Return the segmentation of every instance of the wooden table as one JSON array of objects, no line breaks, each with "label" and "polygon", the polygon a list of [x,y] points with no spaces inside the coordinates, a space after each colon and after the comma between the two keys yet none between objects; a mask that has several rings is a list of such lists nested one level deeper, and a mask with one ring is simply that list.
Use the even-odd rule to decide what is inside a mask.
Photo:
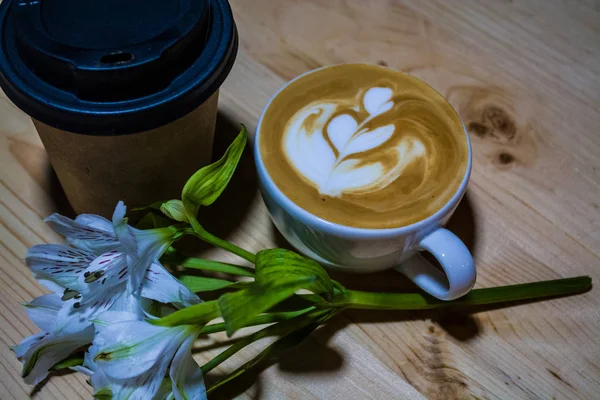
[{"label": "wooden table", "polygon": [[[592,0],[466,1],[234,0],[233,6],[242,42],[237,62],[221,93],[217,151],[224,149],[240,121],[254,129],[260,110],[279,86],[302,72],[327,64],[355,61],[377,63],[406,71],[426,80],[449,98],[471,131],[474,153],[474,169],[468,192],[450,226],[469,244],[478,265],[478,288],[587,274],[600,282],[600,2]],[[417,398],[446,399],[591,399],[600,397],[600,292],[594,289],[584,295],[464,315],[439,313],[347,312],[332,321],[286,357],[233,384],[221,397],[263,398],[392,399]],[[64,199],[30,120],[0,96],[0,398],[89,398],[91,392],[83,376],[76,374],[57,375],[35,391],[20,379],[20,364],[8,348],[37,330],[18,303],[44,293],[22,261],[28,246],[60,240],[41,219],[64,206]],[[271,225],[258,193],[249,151],[241,169],[211,215],[228,215],[207,222],[216,232],[251,250],[286,245]],[[373,290],[398,290],[408,285],[402,277],[387,273],[370,276],[341,278],[347,285]],[[261,342],[215,372],[223,375],[266,344]],[[224,337],[217,337],[197,359],[206,360],[222,349]],[[229,260],[222,252],[206,249],[203,255]]]}]

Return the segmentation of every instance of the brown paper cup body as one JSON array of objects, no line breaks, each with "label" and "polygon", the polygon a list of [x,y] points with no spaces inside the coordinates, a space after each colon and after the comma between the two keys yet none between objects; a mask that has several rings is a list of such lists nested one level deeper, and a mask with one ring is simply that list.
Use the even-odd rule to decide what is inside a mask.
[{"label": "brown paper cup body", "polygon": [[110,217],[118,201],[123,200],[129,209],[144,206],[159,200],[179,199],[186,180],[197,170],[211,161],[218,97],[218,91],[206,101],[190,113],[164,126],[139,133],[115,136],[97,136],[71,133],[49,126],[34,119],[34,123],[61,184],[70,203],[76,213],[90,213]]}]

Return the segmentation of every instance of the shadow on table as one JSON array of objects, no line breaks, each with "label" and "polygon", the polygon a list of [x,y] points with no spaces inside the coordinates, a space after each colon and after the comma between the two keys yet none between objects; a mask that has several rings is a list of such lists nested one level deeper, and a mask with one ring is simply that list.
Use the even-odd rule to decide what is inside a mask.
[{"label": "shadow on table", "polygon": [[[251,397],[257,399],[262,398],[263,386],[259,375],[264,371],[275,364],[280,371],[286,374],[310,375],[315,374],[339,373],[344,363],[344,356],[328,345],[332,337],[349,323],[348,319],[337,317],[333,318],[298,345],[288,350],[276,354],[270,359],[255,366],[243,375],[226,385],[216,390],[210,395],[210,399],[227,399],[234,398],[253,388]],[[204,378],[208,388],[223,377],[224,375],[210,373]]]},{"label": "shadow on table", "polygon": [[33,387],[29,394],[29,398],[36,398],[39,393],[50,379],[54,377],[60,377],[72,375],[78,373],[78,372],[66,369],[64,370],[51,372],[46,378]]}]

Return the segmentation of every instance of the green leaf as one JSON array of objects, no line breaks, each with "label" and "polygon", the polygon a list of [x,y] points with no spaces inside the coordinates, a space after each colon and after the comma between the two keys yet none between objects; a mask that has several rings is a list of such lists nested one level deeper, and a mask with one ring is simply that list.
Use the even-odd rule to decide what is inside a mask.
[{"label": "green leaf", "polygon": [[162,228],[167,227],[173,225],[172,221],[157,214],[153,212],[149,212],[136,224],[136,228],[144,230],[149,229]]},{"label": "green leaf", "polygon": [[221,194],[228,184],[239,162],[247,141],[247,131],[243,124],[239,134],[229,147],[223,157],[216,162],[200,169],[188,180],[183,189],[182,194],[182,200],[189,218],[196,216],[199,206],[207,206],[213,203]]},{"label": "green leaf", "polygon": [[113,396],[112,392],[110,388],[103,388],[99,390],[93,395],[95,399],[100,400],[112,400]]},{"label": "green leaf", "polygon": [[266,360],[276,353],[295,346],[299,344],[313,332],[319,325],[317,322],[303,327],[279,339],[267,347],[255,357],[222,379],[217,382],[207,390],[208,394],[228,383],[246,372],[258,364]]},{"label": "green leaf", "polygon": [[205,325],[212,320],[220,316],[219,306],[216,300],[197,304],[177,311],[157,320],[149,320],[149,322],[155,325],[164,326],[193,325],[198,325],[202,326]]},{"label": "green leaf", "polygon": [[337,296],[333,302],[334,306],[347,308],[372,309],[417,310],[450,307],[469,307],[529,300],[537,300],[543,298],[577,294],[585,292],[591,288],[592,281],[589,276],[578,277],[498,287],[473,290],[466,295],[454,301],[441,301],[427,295],[418,293],[378,293],[355,291],[349,290]]},{"label": "green leaf", "polygon": [[278,248],[260,251],[256,256],[256,282],[263,284],[268,284],[274,282],[278,282],[300,278],[313,277],[311,284],[301,288],[311,291],[316,294],[322,295],[325,299],[330,300],[333,295],[333,285],[331,280],[326,271],[316,262],[291,251]]},{"label": "green leaf", "polygon": [[74,366],[78,366],[83,364],[84,360],[83,356],[76,355],[78,356],[72,356],[61,361],[57,363],[49,369],[55,371],[56,371],[69,368]]},{"label": "green leaf", "polygon": [[238,276],[253,277],[255,276],[254,269],[246,267],[209,260],[191,257],[184,257],[171,256],[167,257],[163,257],[162,260],[167,263],[173,263],[186,268],[209,271],[220,272]]},{"label": "green leaf", "polygon": [[203,292],[219,290],[224,288],[229,287],[235,286],[242,287],[246,284],[250,284],[250,282],[234,282],[226,280],[213,278],[190,275],[183,275],[178,277],[182,284],[186,286],[190,290],[194,292]]},{"label": "green leaf", "polygon": [[185,210],[184,206],[181,200],[172,199],[166,202],[162,203],[160,207],[160,211],[169,218],[177,221],[184,222],[188,222],[188,219]]},{"label": "green leaf", "polygon": [[294,294],[298,290],[311,285],[317,278],[313,276],[307,277],[295,277],[277,282],[272,281],[264,283],[255,282],[249,288],[232,293],[228,293],[221,296],[218,300],[219,305],[225,324],[228,336],[231,336],[234,332],[248,324],[254,317]]},{"label": "green leaf", "polygon": [[231,335],[237,330],[243,327],[254,317],[293,295],[300,289],[305,289],[329,299],[333,298],[333,285],[329,277],[323,268],[315,262],[290,251],[282,249],[271,249],[259,252],[256,256],[256,282],[247,289],[233,293],[229,293],[222,296],[218,300],[227,330],[227,334]]}]

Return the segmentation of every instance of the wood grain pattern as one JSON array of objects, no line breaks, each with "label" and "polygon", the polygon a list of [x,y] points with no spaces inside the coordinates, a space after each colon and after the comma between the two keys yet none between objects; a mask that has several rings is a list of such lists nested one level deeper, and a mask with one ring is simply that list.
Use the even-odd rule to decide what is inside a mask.
[{"label": "wood grain pattern", "polygon": [[[478,265],[478,287],[482,287],[586,274],[600,280],[600,89],[600,2],[592,0],[467,1],[259,0],[232,2],[242,41],[238,60],[221,93],[216,151],[223,151],[241,121],[253,131],[260,111],[278,87],[298,74],[322,65],[356,61],[376,63],[407,71],[427,81],[448,98],[457,109],[471,132],[474,150],[474,169],[468,192],[449,226],[470,246]],[[595,399],[600,391],[600,293],[594,289],[584,295],[464,315],[437,313],[345,312],[283,359],[215,397],[362,399],[366,398],[499,399]],[[65,210],[64,200],[30,120],[0,96],[0,399],[90,398],[90,389],[81,375],[71,374],[55,377],[36,390],[25,385],[19,376],[20,365],[8,348],[36,330],[17,303],[44,293],[22,262],[27,246],[60,240],[41,220],[55,210]],[[203,222],[217,233],[251,250],[287,245],[272,227],[257,191],[251,156],[247,153],[237,177]],[[350,286],[372,290],[398,290],[410,285],[398,275],[383,273],[365,277],[337,277]],[[198,361],[206,360],[223,348],[224,336],[199,343]],[[266,344],[261,342],[215,371],[215,375],[226,373]],[[228,260],[235,259],[208,247],[203,255]]]}]

